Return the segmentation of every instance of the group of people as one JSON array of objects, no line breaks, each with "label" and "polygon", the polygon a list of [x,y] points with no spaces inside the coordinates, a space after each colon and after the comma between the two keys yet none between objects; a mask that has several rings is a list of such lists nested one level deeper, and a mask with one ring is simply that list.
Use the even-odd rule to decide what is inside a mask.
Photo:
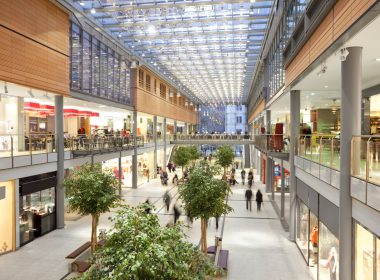
[{"label": "group of people", "polygon": [[[253,192],[251,188],[252,187],[248,187],[248,188],[245,193],[246,203],[246,209],[252,211],[252,202]],[[257,205],[257,211],[260,212],[261,210],[261,206],[263,202],[263,196],[260,190],[260,189],[256,192],[256,196],[255,198]]]},{"label": "group of people", "polygon": [[177,171],[176,170],[176,166],[171,160],[167,165],[167,167],[169,171],[169,173]]},{"label": "group of people", "polygon": [[[231,170],[231,173],[228,181],[229,181],[230,186],[233,186],[239,183],[237,181],[235,178],[235,174],[236,170],[234,166]],[[248,173],[248,186],[251,188],[253,184],[254,180],[254,177],[253,172],[251,169]],[[241,172],[241,179],[242,185],[245,185],[246,173],[245,169],[242,169]]]}]

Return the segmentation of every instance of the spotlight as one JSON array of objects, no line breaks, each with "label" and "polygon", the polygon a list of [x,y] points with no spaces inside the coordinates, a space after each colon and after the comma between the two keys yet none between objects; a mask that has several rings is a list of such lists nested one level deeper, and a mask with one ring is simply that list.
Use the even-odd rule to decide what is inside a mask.
[{"label": "spotlight", "polygon": [[343,61],[341,62],[346,61],[347,56],[349,55],[349,50],[348,52],[347,48],[344,48],[340,50],[340,60]]},{"label": "spotlight", "polygon": [[90,12],[92,13],[90,14],[95,14],[96,12],[95,8],[93,6]]},{"label": "spotlight", "polygon": [[7,94],[8,94],[8,91],[7,84],[5,81],[4,88],[4,93]]},{"label": "spotlight", "polygon": [[32,98],[34,98],[35,97],[32,91],[32,89],[29,89],[27,92],[28,95]]},{"label": "spotlight", "polygon": [[80,1],[79,5],[80,4],[82,6],[86,5],[85,4],[84,1]]},{"label": "spotlight", "polygon": [[327,69],[327,67],[325,63],[322,63],[321,68],[321,70],[317,73],[318,77],[319,77],[324,74],[326,73]]}]

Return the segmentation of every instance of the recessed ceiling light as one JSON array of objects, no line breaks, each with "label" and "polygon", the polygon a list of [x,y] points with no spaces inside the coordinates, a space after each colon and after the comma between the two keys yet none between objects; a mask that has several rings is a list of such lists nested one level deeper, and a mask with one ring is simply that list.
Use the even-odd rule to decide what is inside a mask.
[{"label": "recessed ceiling light", "polygon": [[328,85],[325,85],[324,88],[328,88]]},{"label": "recessed ceiling light", "polygon": [[310,94],[313,96],[316,94],[313,92]]},{"label": "recessed ceiling light", "polygon": [[95,8],[92,8],[90,12],[92,13],[90,14],[95,14],[96,12]]},{"label": "recessed ceiling light", "polygon": [[84,6],[85,2],[84,4],[84,1],[80,1],[79,5],[80,4],[82,6]]},{"label": "recessed ceiling light", "polygon": [[379,62],[380,62],[380,58],[376,58],[376,61]]}]

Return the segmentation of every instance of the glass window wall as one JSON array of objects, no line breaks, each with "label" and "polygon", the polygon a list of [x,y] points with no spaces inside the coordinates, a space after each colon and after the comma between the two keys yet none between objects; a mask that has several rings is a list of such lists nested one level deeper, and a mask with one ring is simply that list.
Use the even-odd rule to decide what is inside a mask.
[{"label": "glass window wall", "polygon": [[123,57],[122,54],[117,52],[110,47],[96,39],[91,35],[87,33],[74,23],[72,23],[71,28],[71,89],[87,94],[93,95],[125,104],[130,104],[130,90],[129,86],[130,82],[130,62]]},{"label": "glass window wall", "polygon": [[359,224],[356,224],[355,232],[356,238],[355,243],[356,241],[355,260],[355,280],[370,280],[374,279],[374,235]]},{"label": "glass window wall", "polygon": [[319,253],[318,280],[335,280],[339,279],[339,241],[331,231],[321,222],[319,222]]},{"label": "glass window wall", "polygon": [[302,253],[305,259],[308,260],[309,248],[309,242],[308,238],[309,234],[309,209],[303,202],[299,200],[298,202],[297,209],[297,231],[296,242]]}]

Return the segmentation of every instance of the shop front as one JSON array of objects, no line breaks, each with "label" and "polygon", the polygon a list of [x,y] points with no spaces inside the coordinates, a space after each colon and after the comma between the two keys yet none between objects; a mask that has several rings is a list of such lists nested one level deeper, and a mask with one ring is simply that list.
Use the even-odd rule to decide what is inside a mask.
[{"label": "shop front", "polygon": [[[122,187],[132,187],[132,156],[121,157],[121,163],[122,171],[121,175]],[[119,160],[120,159],[117,158],[109,160],[103,162],[102,164],[104,169],[108,169],[109,170],[114,174],[116,179],[118,180],[119,178]]]},{"label": "shop front", "polygon": [[152,179],[154,178],[154,151],[149,152],[138,155],[137,156],[137,165],[138,185],[148,182]]},{"label": "shop front", "polygon": [[143,136],[146,141],[148,142],[152,142],[153,140],[153,126],[154,128],[153,120],[153,116],[151,115],[146,114],[142,113],[138,113],[137,118],[138,121],[137,126],[137,135],[139,136]]},{"label": "shop front", "polygon": [[20,186],[19,191],[19,223],[20,245],[24,245],[45,234],[55,229],[56,227],[56,211],[55,207],[56,203],[56,187],[57,181],[55,172],[49,173],[34,176],[22,178],[19,181]]},{"label": "shop front", "polygon": [[365,280],[369,279],[380,280],[380,238],[359,223],[355,221],[355,280]]},{"label": "shop front", "polygon": [[13,179],[12,181],[0,182],[0,255],[15,250],[15,182]]},{"label": "shop front", "polygon": [[339,279],[339,241],[337,237],[339,230],[339,208],[305,184],[301,180],[297,179],[297,197],[296,220],[296,243],[315,279],[322,280],[335,280]]}]

